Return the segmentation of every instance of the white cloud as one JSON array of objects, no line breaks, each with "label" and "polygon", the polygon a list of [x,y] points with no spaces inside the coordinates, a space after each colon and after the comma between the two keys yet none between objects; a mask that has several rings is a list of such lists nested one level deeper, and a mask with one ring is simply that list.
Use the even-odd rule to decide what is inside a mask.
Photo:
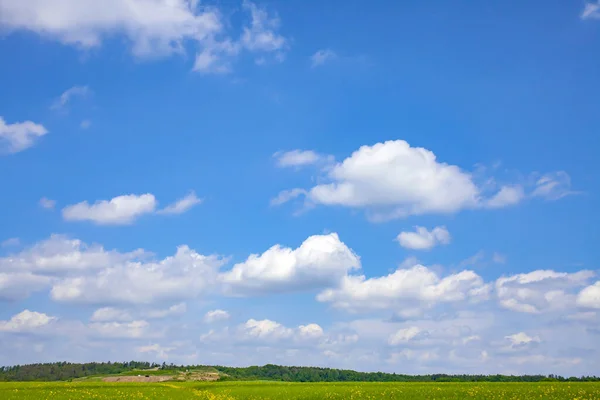
[{"label": "white cloud", "polygon": [[235,54],[239,51],[237,46],[231,48],[227,47],[223,48],[222,46],[213,45],[205,48],[196,55],[193,70],[202,74],[226,74],[231,72],[231,68],[230,61],[224,56],[227,55]]},{"label": "white cloud", "polygon": [[537,180],[535,184],[535,188],[532,193],[532,197],[541,197],[548,200],[557,200],[566,196],[577,193],[572,191],[571,190],[571,180],[569,175],[563,171],[559,171],[557,172],[544,175]]},{"label": "white cloud", "polygon": [[50,278],[33,274],[28,272],[0,272],[0,300],[18,300],[26,298],[33,292],[41,290],[47,287],[51,282]]},{"label": "white cloud", "polygon": [[120,0],[107,0],[100,3],[94,0],[61,0],[50,3],[44,0],[5,0],[0,3],[0,24],[7,30],[28,30],[49,38],[55,39],[65,44],[87,48],[98,47],[104,39],[117,34],[123,34],[131,41],[133,54],[140,57],[150,57],[163,56],[182,52],[184,41],[189,40],[200,41],[219,32],[222,28],[219,14],[212,8],[198,10],[194,1],[184,0],[132,0],[125,4]]},{"label": "white cloud", "polygon": [[285,51],[287,46],[287,42],[285,38],[276,32],[280,25],[280,19],[276,16],[270,17],[265,9],[260,8],[250,1],[243,0],[243,8],[251,14],[251,21],[250,26],[244,27],[241,39],[241,44],[250,51],[277,52]]},{"label": "white cloud", "polygon": [[[172,321],[156,321],[149,325],[140,318],[137,323],[82,324],[78,321],[61,319],[33,331],[44,335],[14,335],[8,332],[0,332],[0,353],[7,364],[28,363],[39,359],[40,348],[49,359],[81,357],[87,359],[132,359],[146,357],[168,359],[176,364],[222,364],[234,366],[274,363],[286,365],[307,365],[371,371],[398,372],[398,368],[405,368],[406,373],[437,373],[518,374],[553,373],[579,376],[591,374],[596,370],[598,345],[594,321],[547,319],[534,316],[465,307],[458,311],[445,308],[429,314],[422,319],[407,321],[375,319],[332,321],[332,325],[325,330],[316,324],[286,325],[272,319],[245,319],[243,324],[213,330],[201,336],[190,326],[194,319],[173,325]],[[399,332],[401,339],[393,349],[390,345],[390,337]]]},{"label": "white cloud", "polygon": [[438,245],[446,245],[450,243],[451,239],[450,233],[448,231],[445,226],[439,226],[429,231],[424,227],[416,226],[416,232],[402,232],[398,235],[396,240],[399,242],[402,247],[415,250],[428,250]]},{"label": "white cloud", "polygon": [[109,266],[92,275],[85,275],[63,278],[54,284],[51,291],[51,296],[55,301],[67,302],[101,304],[149,304],[154,302],[192,298],[211,291],[212,286],[216,280],[218,269],[225,263],[222,258],[215,256],[205,256],[198,253],[186,246],[180,246],[174,256],[168,257],[158,262],[127,262]]},{"label": "white cloud", "polygon": [[87,49],[99,47],[104,40],[120,35],[124,36],[131,45],[131,52],[136,58],[153,59],[179,54],[186,55],[188,46],[199,49],[193,70],[203,73],[222,73],[230,71],[230,60],[243,49],[253,54],[275,54],[275,60],[282,60],[289,45],[287,39],[278,33],[280,22],[276,16],[272,17],[263,9],[248,1],[244,1],[242,9],[250,15],[250,23],[241,27],[242,33],[239,39],[233,39],[227,34],[236,30],[223,16],[216,6],[200,5],[198,0],[128,0],[127,4],[120,0],[105,0],[101,4],[94,0],[58,0],[50,4],[44,0],[2,0],[0,4],[0,27],[9,32],[23,30],[34,32],[43,37],[53,39],[65,44]]},{"label": "white cloud", "polygon": [[[219,343],[221,348],[237,344],[243,346],[252,345],[252,347],[265,345],[271,347],[285,348],[286,344],[308,349],[316,346],[320,348],[341,349],[356,342],[356,340],[347,339],[344,343],[342,335],[336,335],[326,334],[322,327],[315,323],[311,323],[304,325],[300,325],[295,328],[288,327],[278,322],[268,319],[258,320],[252,318],[234,328],[224,327],[218,330],[212,329],[200,337],[201,342],[206,343]],[[298,349],[289,349],[292,353],[296,353]]]},{"label": "white cloud", "polygon": [[237,336],[232,340],[239,340],[243,342],[248,340],[265,342],[286,340],[292,343],[304,344],[315,341],[320,342],[328,339],[324,332],[323,328],[317,324],[313,323],[305,325],[301,325],[296,328],[289,328],[277,322],[268,319],[260,320],[250,319],[245,323],[237,327]]},{"label": "white cloud", "polygon": [[80,97],[87,97],[90,93],[90,89],[86,86],[74,86],[65,91],[61,95],[53,104],[51,108],[56,110],[63,109],[66,107],[73,97],[79,96]]},{"label": "white cloud", "polygon": [[85,201],[72,205],[65,206],[62,211],[63,218],[68,221],[91,221],[100,225],[125,225],[132,224],[135,220],[144,215],[154,213],[168,215],[182,214],[203,201],[192,191],[182,198],[160,210],[156,211],[158,203],[154,195],[149,193],[140,195],[133,194],[117,196],[110,200],[99,200],[92,204]]},{"label": "white cloud", "polygon": [[584,9],[581,14],[581,18],[584,19],[600,19],[600,1],[595,3],[591,2],[586,2],[585,5]]},{"label": "white cloud", "polygon": [[148,318],[164,318],[169,316],[178,315],[183,315],[187,310],[187,304],[183,302],[173,305],[166,309],[159,309],[146,311],[143,315]]},{"label": "white cloud", "polygon": [[208,323],[212,323],[214,322],[226,320],[230,318],[230,314],[226,311],[218,309],[214,310],[212,310],[207,312],[204,317],[204,321]]},{"label": "white cloud", "polygon": [[311,189],[308,196],[311,201],[328,205],[343,205],[353,207],[390,207],[389,214],[395,216],[404,216],[414,214],[453,212],[463,208],[476,207],[480,193],[469,175],[455,166],[437,162],[435,154],[423,148],[412,148],[406,141],[398,140],[377,144],[373,146],[363,146],[349,157],[334,166],[329,173],[332,183],[317,185]]},{"label": "white cloud", "polygon": [[284,152],[276,152],[273,156],[277,161],[277,165],[280,167],[299,167],[314,164],[333,161],[333,157],[322,155],[311,150],[296,150]]},{"label": "white cloud", "polygon": [[274,198],[270,199],[270,204],[273,206],[281,205],[289,201],[302,195],[306,195],[308,193],[303,189],[295,188],[297,189],[286,190],[282,191]]},{"label": "white cloud", "polygon": [[595,274],[591,271],[581,271],[573,273],[556,272],[551,270],[537,270],[529,273],[519,274],[507,277],[497,278],[495,287],[497,297],[501,307],[514,311],[533,314],[556,311],[562,311],[574,307],[576,299],[576,291],[585,285]]},{"label": "white cloud", "polygon": [[142,320],[135,320],[137,321],[125,322],[95,322],[88,325],[89,328],[97,335],[106,338],[141,338],[147,336],[149,333],[149,322]]},{"label": "white cloud", "polygon": [[193,70],[203,74],[226,74],[232,71],[231,59],[245,50],[253,54],[262,54],[255,59],[255,65],[264,65],[268,62],[265,54],[274,54],[273,60],[279,62],[284,61],[285,53],[289,48],[289,44],[286,38],[277,32],[280,27],[280,20],[276,15],[271,18],[266,10],[249,1],[244,0],[242,9],[250,14],[250,25],[242,26],[242,33],[238,41],[228,37],[220,40],[210,37],[205,41],[203,49],[196,54]]},{"label": "white cloud", "polygon": [[90,320],[94,322],[117,322],[132,321],[133,317],[125,310],[115,308],[111,307],[105,307],[96,310],[91,317]]},{"label": "white cloud", "polygon": [[187,211],[196,205],[201,204],[203,200],[197,197],[193,191],[184,197],[178,200],[174,203],[169,205],[163,209],[159,211],[159,213],[166,214],[181,214]]},{"label": "white cloud", "polygon": [[234,265],[231,270],[221,275],[221,280],[225,285],[227,293],[231,295],[241,295],[275,293],[295,290],[320,288],[340,280],[347,272],[360,267],[360,258],[341,241],[336,233],[326,235],[317,235],[307,238],[297,249],[293,249],[276,245],[261,254],[251,254],[245,262]]},{"label": "white cloud", "polygon": [[[109,307],[104,307],[96,310],[90,319],[93,322],[127,322],[132,321],[135,319],[130,311],[119,308]],[[172,315],[183,315],[187,310],[187,305],[184,303],[179,303],[165,309],[154,309],[146,310],[140,313],[144,318],[155,319],[165,318]]]},{"label": "white cloud", "polygon": [[134,259],[146,255],[142,249],[127,253],[120,253],[114,250],[108,251],[101,246],[96,244],[88,245],[77,239],[71,239],[63,235],[51,235],[49,239],[44,240],[13,255],[5,257],[0,257],[0,269],[7,271],[30,271],[38,273],[55,274],[73,271],[87,271],[110,267],[115,264]]},{"label": "white cloud", "polygon": [[582,307],[593,308],[600,309],[600,281],[596,282],[596,283],[585,288],[578,294],[577,299],[577,304]]},{"label": "white cloud", "polygon": [[516,347],[526,345],[534,342],[538,343],[540,342],[540,338],[538,336],[532,337],[523,332],[518,333],[506,336],[504,338],[510,342],[512,347]]},{"label": "white cloud", "polygon": [[49,199],[45,197],[42,197],[39,201],[39,205],[43,208],[48,209],[53,209],[55,206],[57,201]]},{"label": "white cloud", "polygon": [[311,62],[311,67],[314,68],[322,65],[337,58],[337,54],[330,49],[320,49],[313,54],[310,58]]},{"label": "white cloud", "polygon": [[491,208],[502,208],[508,206],[514,205],[520,203],[525,197],[525,193],[523,187],[519,185],[513,185],[509,186],[505,186],[501,187],[500,191],[490,198],[485,202],[485,206]]},{"label": "white cloud", "polygon": [[279,323],[267,319],[261,320],[249,319],[241,328],[243,335],[249,338],[260,339],[278,340],[284,338],[290,338],[293,334],[293,330],[284,326]]},{"label": "white cloud", "polygon": [[136,219],[145,214],[153,213],[156,210],[157,202],[153,194],[148,193],[141,195],[135,195],[135,194],[118,196],[108,201],[104,200],[97,201],[91,205],[86,201],[81,202],[73,205],[66,206],[62,211],[63,218],[68,221],[90,221],[102,225],[120,225],[131,224]]},{"label": "white cloud", "polygon": [[498,187],[494,179],[489,178],[479,185],[475,181],[475,175],[465,171],[457,166],[438,161],[436,156],[432,151],[422,148],[412,147],[404,140],[395,140],[376,144],[372,146],[362,146],[350,156],[338,163],[322,167],[321,172],[325,175],[325,179],[319,179],[320,183],[309,189],[303,190],[298,188],[282,192],[271,204],[281,204],[286,201],[305,194],[305,206],[315,205],[342,206],[365,210],[372,221],[382,221],[414,215],[433,214],[450,214],[466,209],[500,208],[516,204],[529,197],[558,198],[564,196],[569,185],[568,176],[562,172],[548,174],[540,179],[528,193],[522,184],[511,184]]},{"label": "white cloud", "polygon": [[396,332],[389,337],[388,342],[390,345],[395,346],[400,344],[405,343],[413,339],[422,332],[418,327],[412,326],[408,328],[401,329]]},{"label": "white cloud", "polygon": [[86,119],[81,121],[80,126],[83,129],[88,129],[91,125],[92,124],[91,121]]},{"label": "white cloud", "polygon": [[323,337],[324,333],[322,327],[317,324],[312,323],[305,325],[300,325],[298,328],[298,334],[300,338],[307,339],[317,339]]},{"label": "white cloud", "polygon": [[56,319],[43,313],[33,312],[26,309],[20,313],[15,315],[8,321],[0,321],[0,331],[11,332],[23,332],[34,331],[50,323]]},{"label": "white cloud", "polygon": [[[24,150],[34,145],[39,138],[47,134],[48,130],[42,125],[29,121],[7,124],[4,119],[0,116],[0,151],[7,151],[10,153],[16,153]],[[1,3],[0,4],[0,10],[1,12]],[[0,19],[2,13],[0,12]]]},{"label": "white cloud", "polygon": [[475,301],[487,299],[490,288],[484,283],[482,278],[472,271],[467,270],[441,278],[433,271],[423,265],[416,265],[406,269],[401,268],[386,276],[368,279],[364,276],[345,276],[338,287],[325,290],[317,296],[318,301],[331,303],[334,307],[352,311],[386,310],[404,313],[411,311],[411,315],[420,314],[422,309],[431,307],[439,303],[448,303],[468,300]]}]

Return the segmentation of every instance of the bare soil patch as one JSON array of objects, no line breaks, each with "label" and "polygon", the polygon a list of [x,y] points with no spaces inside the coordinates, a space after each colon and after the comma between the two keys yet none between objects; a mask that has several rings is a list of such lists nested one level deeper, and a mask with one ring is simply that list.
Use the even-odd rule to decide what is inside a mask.
[{"label": "bare soil patch", "polygon": [[177,380],[181,380],[202,381],[214,381],[218,380],[220,376],[219,373],[213,372],[192,372],[188,373],[182,374],[176,377]]},{"label": "bare soil patch", "polygon": [[120,376],[106,377],[102,379],[105,382],[161,382],[171,380],[173,379],[173,376],[167,375],[157,375],[145,376]]}]

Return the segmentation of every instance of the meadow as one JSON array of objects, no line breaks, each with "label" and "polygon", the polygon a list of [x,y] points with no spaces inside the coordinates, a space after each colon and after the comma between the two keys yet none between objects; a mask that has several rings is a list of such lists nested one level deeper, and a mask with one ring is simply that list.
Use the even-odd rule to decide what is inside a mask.
[{"label": "meadow", "polygon": [[569,382],[553,383],[549,382],[537,383],[362,383],[294,383],[272,382],[215,382],[211,383],[189,382],[130,383],[83,382],[22,382],[0,383],[0,400],[48,399],[61,400],[96,399],[100,400],[117,399],[130,400],[157,399],[255,400],[278,399],[294,400],[315,399],[428,399],[552,399],[587,400],[600,399],[600,383],[573,383]]}]

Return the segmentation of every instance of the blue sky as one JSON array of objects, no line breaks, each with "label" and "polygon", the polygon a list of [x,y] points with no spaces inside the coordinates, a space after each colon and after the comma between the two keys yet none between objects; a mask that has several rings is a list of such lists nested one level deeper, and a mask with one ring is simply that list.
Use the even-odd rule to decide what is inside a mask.
[{"label": "blue sky", "polygon": [[0,0],[0,182],[4,195],[0,197],[0,364],[63,360],[78,361],[140,359],[163,362],[243,365],[274,363],[406,372],[591,374],[598,371],[600,332],[598,172],[598,118],[600,3],[549,1],[522,4],[457,2],[345,2],[343,6],[300,1],[202,2],[187,0],[74,1]]}]

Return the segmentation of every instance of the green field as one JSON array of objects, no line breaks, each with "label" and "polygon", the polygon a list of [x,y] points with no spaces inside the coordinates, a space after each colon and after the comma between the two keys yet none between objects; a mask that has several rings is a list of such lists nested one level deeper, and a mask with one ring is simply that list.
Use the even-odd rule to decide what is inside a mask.
[{"label": "green field", "polygon": [[57,383],[35,382],[0,383],[0,400],[25,399],[39,400],[46,399],[139,399],[192,399],[225,400],[241,399],[245,400],[274,399],[439,399],[556,399],[585,400],[600,399],[600,383],[290,383],[268,382],[222,382],[210,383],[188,382],[140,383],[64,382]]}]

